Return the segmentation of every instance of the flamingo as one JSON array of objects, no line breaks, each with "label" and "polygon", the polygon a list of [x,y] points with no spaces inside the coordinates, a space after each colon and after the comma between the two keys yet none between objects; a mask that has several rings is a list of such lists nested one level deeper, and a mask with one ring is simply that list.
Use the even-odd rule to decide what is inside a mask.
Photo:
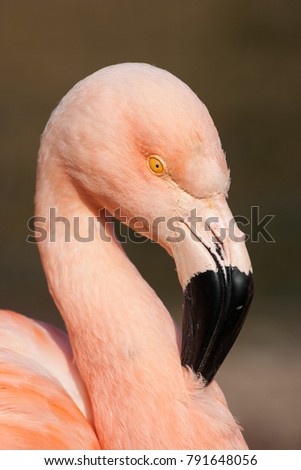
[{"label": "flamingo", "polygon": [[[65,322],[68,335],[52,326],[9,311],[0,312],[0,449],[246,449],[247,445],[214,377],[240,331],[253,295],[252,269],[242,234],[234,222],[226,200],[229,187],[229,172],[216,128],[205,106],[187,85],[167,71],[147,64],[125,63],[104,68],[77,83],[66,95],[51,115],[42,136],[38,162],[35,204],[35,234],[50,292]],[[115,235],[107,213],[115,215],[164,247],[174,259],[184,296],[182,334],[164,305],[127,257]],[[83,241],[75,231],[77,222],[82,239],[93,231],[93,236]],[[137,229],[137,217],[144,221],[143,228]],[[51,221],[50,211],[55,209],[55,224]]]}]

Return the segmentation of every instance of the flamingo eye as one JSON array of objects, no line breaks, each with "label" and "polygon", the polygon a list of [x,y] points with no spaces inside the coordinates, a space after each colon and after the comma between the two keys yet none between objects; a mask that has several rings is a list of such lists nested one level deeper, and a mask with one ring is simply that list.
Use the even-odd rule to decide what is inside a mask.
[{"label": "flamingo eye", "polygon": [[161,175],[165,172],[165,168],[163,162],[158,158],[160,157],[156,156],[153,155],[148,158],[148,166],[151,172],[156,174],[157,175]]}]

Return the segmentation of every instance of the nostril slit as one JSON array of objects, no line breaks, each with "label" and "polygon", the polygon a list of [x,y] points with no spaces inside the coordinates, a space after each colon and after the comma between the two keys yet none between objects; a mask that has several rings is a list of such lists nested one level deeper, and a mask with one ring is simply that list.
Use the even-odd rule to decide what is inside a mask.
[{"label": "nostril slit", "polygon": [[212,234],[213,235],[212,238],[213,243],[219,243],[222,247],[224,241],[227,237],[227,229],[217,224],[205,224],[206,230],[209,230]]},{"label": "nostril slit", "polygon": [[214,242],[216,252],[219,256],[221,259],[222,260],[224,261],[224,258],[222,248],[222,243],[218,242]]}]

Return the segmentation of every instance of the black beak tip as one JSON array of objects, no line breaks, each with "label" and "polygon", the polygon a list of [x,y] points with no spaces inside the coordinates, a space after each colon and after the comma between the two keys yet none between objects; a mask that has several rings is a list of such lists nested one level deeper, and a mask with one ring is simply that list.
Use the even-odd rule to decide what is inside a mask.
[{"label": "black beak tip", "polygon": [[187,285],[184,294],[184,309],[182,331],[182,348],[181,359],[182,365],[191,367],[196,373],[202,376],[207,384],[212,380],[234,343],[242,327],[252,300],[254,291],[253,273],[246,274],[235,267],[225,267],[225,274],[220,271],[208,271],[196,274]]}]

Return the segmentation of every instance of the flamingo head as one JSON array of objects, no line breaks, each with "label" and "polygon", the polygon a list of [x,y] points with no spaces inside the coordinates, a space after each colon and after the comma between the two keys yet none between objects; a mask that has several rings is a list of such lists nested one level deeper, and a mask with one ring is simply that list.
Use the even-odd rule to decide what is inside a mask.
[{"label": "flamingo head", "polygon": [[190,367],[209,384],[236,339],[247,313],[253,294],[252,270],[243,235],[236,225],[226,200],[230,182],[229,172],[218,134],[207,109],[187,85],[168,72],[146,64],[122,64],[105,68],[78,83],[63,99],[53,114],[46,128],[44,139],[51,137],[51,143],[63,166],[79,191],[83,192],[95,208],[104,208],[140,233],[159,242],[174,257],[184,294],[182,353],[182,365]]}]

